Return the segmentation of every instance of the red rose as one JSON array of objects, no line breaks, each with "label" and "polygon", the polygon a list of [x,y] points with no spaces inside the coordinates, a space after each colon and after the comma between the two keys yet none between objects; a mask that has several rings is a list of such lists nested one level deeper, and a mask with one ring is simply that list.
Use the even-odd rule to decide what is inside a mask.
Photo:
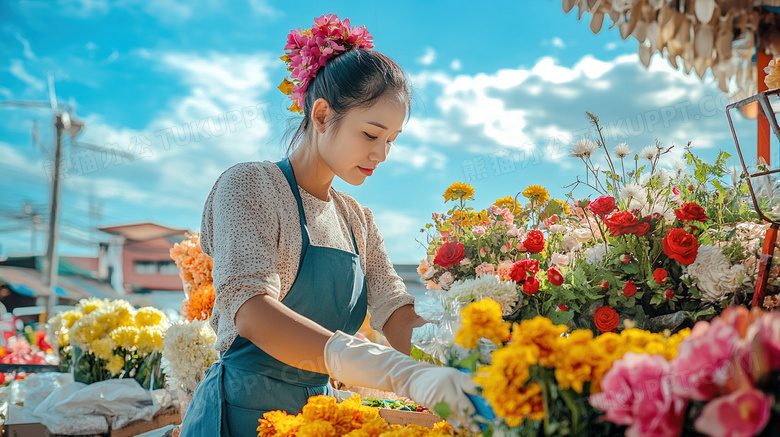
[{"label": "red rose", "polygon": [[556,286],[563,285],[564,279],[561,273],[558,268],[554,266],[547,270],[547,278],[550,283]]},{"label": "red rose", "polygon": [[634,281],[627,281],[624,286],[623,293],[626,297],[630,297],[634,295],[636,293],[637,289],[636,285],[635,285]]},{"label": "red rose", "polygon": [[533,276],[527,278],[523,284],[523,291],[527,294],[532,295],[537,293],[540,284],[538,280]]},{"label": "red rose", "polygon": [[642,236],[648,233],[650,228],[650,224],[645,222],[640,223],[635,215],[628,211],[619,211],[604,218],[604,222],[609,229],[610,236],[617,236],[627,234],[633,234],[638,236]]},{"label": "red rose", "polygon": [[666,283],[668,275],[668,273],[665,269],[661,268],[657,268],[653,273],[653,277],[655,282],[658,284],[662,284]]},{"label": "red rose", "polygon": [[629,254],[624,254],[620,256],[620,261],[625,264],[626,264],[630,263],[632,258],[631,257]]},{"label": "red rose", "polygon": [[608,289],[610,285],[608,281],[602,281],[598,284],[603,290],[607,290]]},{"label": "red rose", "polygon": [[682,264],[690,265],[695,261],[698,251],[699,244],[696,237],[682,229],[676,228],[671,228],[663,241],[663,252],[670,258],[676,260]]},{"label": "red rose", "polygon": [[619,322],[619,317],[616,311],[612,308],[608,306],[602,306],[597,309],[594,315],[594,322],[597,329],[601,332],[611,332],[617,329]]},{"label": "red rose", "polygon": [[522,283],[526,279],[528,274],[533,276],[538,272],[539,268],[539,261],[528,258],[517,261],[513,264],[510,273],[510,278],[517,283]]},{"label": "red rose", "polygon": [[544,236],[539,230],[533,230],[528,232],[527,236],[522,244],[527,252],[532,253],[538,253],[544,250],[545,244]]},{"label": "red rose", "polygon": [[463,244],[459,242],[445,242],[437,251],[434,260],[434,264],[438,265],[445,268],[458,264],[465,256],[465,249]]},{"label": "red rose", "polygon": [[678,209],[674,211],[677,218],[682,221],[693,221],[706,222],[707,216],[703,208],[697,204],[692,202],[690,203],[685,203]]},{"label": "red rose", "polygon": [[665,298],[666,300],[670,300],[674,298],[675,294],[672,289],[667,289],[665,292]]},{"label": "red rose", "polygon": [[609,196],[601,196],[596,199],[588,204],[588,208],[595,214],[603,216],[610,213],[616,208],[615,199]]},{"label": "red rose", "polygon": [[568,312],[568,308],[565,305],[561,304],[559,305],[558,306],[558,310],[566,312]]}]

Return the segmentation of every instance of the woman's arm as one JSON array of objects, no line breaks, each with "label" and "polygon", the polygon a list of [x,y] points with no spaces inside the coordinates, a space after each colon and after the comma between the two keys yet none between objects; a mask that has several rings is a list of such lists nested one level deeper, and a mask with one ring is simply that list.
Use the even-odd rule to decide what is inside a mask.
[{"label": "woman's arm", "polygon": [[325,345],[333,333],[315,322],[297,313],[269,295],[258,295],[247,300],[238,310],[235,317],[235,325],[239,331],[239,335],[249,340],[271,356],[293,367],[320,373],[328,373],[325,365],[324,354]]},{"label": "woman's arm", "polygon": [[405,305],[395,310],[388,319],[383,328],[384,333],[390,344],[396,349],[404,354],[409,355],[411,351],[411,340],[412,330],[416,327],[422,326],[428,321],[417,314],[414,309],[414,305]]}]

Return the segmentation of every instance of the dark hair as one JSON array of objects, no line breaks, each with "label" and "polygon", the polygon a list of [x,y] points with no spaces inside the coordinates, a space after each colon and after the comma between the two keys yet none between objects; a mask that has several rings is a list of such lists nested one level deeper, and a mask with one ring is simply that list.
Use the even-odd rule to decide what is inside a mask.
[{"label": "dark hair", "polygon": [[304,118],[296,130],[288,147],[287,154],[288,156],[304,136],[310,124],[310,117],[314,102],[320,98],[326,99],[335,114],[331,122],[336,128],[349,110],[362,107],[370,107],[379,98],[387,95],[404,105],[408,116],[411,108],[411,93],[408,79],[400,66],[387,56],[375,51],[354,49],[329,60],[325,66],[319,70],[309,85],[304,99],[303,110]]}]

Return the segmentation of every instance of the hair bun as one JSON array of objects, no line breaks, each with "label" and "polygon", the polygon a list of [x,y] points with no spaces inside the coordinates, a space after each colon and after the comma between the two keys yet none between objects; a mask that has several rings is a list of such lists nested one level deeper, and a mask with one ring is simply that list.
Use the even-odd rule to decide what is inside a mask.
[{"label": "hair bun", "polygon": [[326,65],[328,60],[340,54],[353,49],[370,49],[374,47],[373,38],[364,26],[355,26],[351,28],[349,19],[340,20],[334,13],[315,18],[315,22],[311,29],[301,30],[293,30],[288,34],[287,43],[284,47],[286,54],[280,58],[286,63],[291,78],[285,78],[278,88],[285,94],[289,96],[293,103],[289,110],[302,113],[303,103],[309,83],[316,75],[318,70]]}]

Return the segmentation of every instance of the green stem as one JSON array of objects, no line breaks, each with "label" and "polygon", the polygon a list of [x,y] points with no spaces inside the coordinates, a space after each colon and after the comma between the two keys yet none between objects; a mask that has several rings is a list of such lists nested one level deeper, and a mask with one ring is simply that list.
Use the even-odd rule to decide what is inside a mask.
[{"label": "green stem", "polygon": [[559,391],[561,397],[571,412],[572,416],[572,424],[573,430],[575,435],[578,435],[580,430],[579,429],[580,411],[576,404],[572,398],[571,390],[567,389]]},{"label": "green stem", "polygon": [[544,435],[550,435],[550,404],[549,381],[547,375],[547,369],[541,369],[542,384],[541,385],[543,401],[544,413]]}]

